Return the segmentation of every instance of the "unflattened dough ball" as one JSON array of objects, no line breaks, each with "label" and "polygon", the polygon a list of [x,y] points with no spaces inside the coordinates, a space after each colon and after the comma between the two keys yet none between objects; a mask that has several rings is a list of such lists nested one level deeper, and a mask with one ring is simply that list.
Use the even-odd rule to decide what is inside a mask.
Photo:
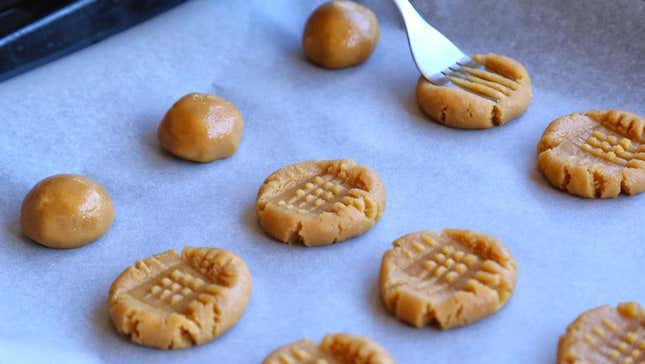
[{"label": "unflattened dough ball", "polygon": [[485,68],[462,67],[461,71],[452,73],[448,78],[451,82],[445,85],[434,85],[424,78],[420,78],[417,84],[417,99],[420,107],[432,120],[451,127],[466,129],[483,129],[502,125],[518,117],[526,110],[532,98],[531,80],[525,68],[518,62],[510,58],[490,53],[485,55],[475,55],[471,58]]},{"label": "unflattened dough ball", "polygon": [[385,348],[374,341],[365,337],[352,335],[346,333],[328,334],[319,345],[308,339],[304,339],[278,348],[268,355],[261,364],[283,364],[287,363],[292,364],[395,364],[395,361]]},{"label": "unflattened dough ball", "polygon": [[258,192],[256,207],[259,224],[267,234],[282,242],[291,243],[301,243],[307,246],[324,245],[342,241],[361,234],[370,229],[381,216],[385,207],[386,197],[384,186],[376,172],[370,168],[358,165],[351,159],[330,161],[310,161],[288,166],[276,171],[266,179]]},{"label": "unflattened dough ball", "polygon": [[243,131],[243,119],[241,113],[233,104],[216,96],[198,93],[191,93],[181,98],[169,109],[158,128],[158,138],[162,147],[172,154],[180,158],[197,162],[207,162],[231,156],[237,150]]},{"label": "unflattened dough ball", "polygon": [[542,173],[553,186],[572,194],[588,198],[610,198],[618,196],[622,192],[631,196],[645,191],[645,119],[628,112],[616,110],[601,110],[566,115],[553,121],[545,131],[538,145],[538,166]]},{"label": "unflattened dough ball", "polygon": [[137,262],[128,268],[115,280],[110,289],[108,306],[111,319],[119,332],[127,336],[134,342],[145,346],[163,349],[178,349],[205,343],[221,335],[237,323],[243,314],[249,301],[251,292],[251,276],[244,261],[229,251],[215,248],[185,247],[180,255],[173,249]]},{"label": "unflattened dough ball", "polygon": [[514,292],[517,279],[517,266],[509,251],[497,240],[484,234],[463,230],[446,229],[440,234],[428,231],[422,231],[406,235],[394,241],[393,247],[384,254],[381,265],[380,280],[381,296],[388,310],[399,319],[411,325],[421,327],[427,324],[436,324],[442,329],[448,329],[472,323],[496,312],[504,305]]},{"label": "unflattened dough ball", "polygon": [[607,305],[589,310],[583,313],[572,323],[568,327],[565,334],[559,339],[557,364],[619,363],[624,364],[636,364],[645,363],[645,312],[641,306],[634,302],[621,303],[615,308]]},{"label": "unflattened dough ball", "polygon": [[323,67],[333,69],[353,66],[364,62],[372,53],[375,48],[379,38],[379,27],[377,19],[373,12],[364,6],[351,1],[331,1],[320,6],[311,14],[306,23],[302,42],[305,55],[313,63]]},{"label": "unflattened dough ball", "polygon": [[76,248],[92,242],[104,234],[110,227],[114,218],[114,208],[110,197],[106,190],[96,182],[83,176],[68,174],[61,174],[46,178],[34,186],[26,196],[22,203],[20,220],[23,233],[31,239],[43,245],[53,248]]}]

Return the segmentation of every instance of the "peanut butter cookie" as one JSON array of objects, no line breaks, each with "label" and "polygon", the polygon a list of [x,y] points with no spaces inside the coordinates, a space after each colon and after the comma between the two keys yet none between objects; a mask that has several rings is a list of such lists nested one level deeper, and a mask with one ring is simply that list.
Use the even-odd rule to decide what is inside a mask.
[{"label": "peanut butter cookie", "polygon": [[333,69],[353,66],[364,62],[372,53],[376,46],[379,36],[379,25],[376,17],[370,9],[353,1],[331,1],[320,6],[311,14],[306,23],[303,36],[302,43],[305,55],[311,62],[322,67]]},{"label": "peanut butter cookie", "polygon": [[109,297],[109,311],[112,321],[119,332],[128,336],[133,342],[146,346],[163,349],[178,349],[202,344],[219,336],[235,325],[242,315],[249,301],[251,289],[251,277],[245,263],[234,254],[222,249],[185,247],[181,256],[173,249],[137,262],[122,273],[111,286]]},{"label": "peanut butter cookie", "polygon": [[221,98],[211,95],[196,93],[191,93],[181,98],[169,109],[158,128],[157,134],[161,146],[170,153],[180,158],[197,162],[207,162],[228,157],[235,153],[239,145],[243,130],[243,118],[238,109],[231,103]]},{"label": "peanut butter cookie", "polygon": [[385,207],[386,196],[384,187],[376,172],[370,168],[358,165],[350,159],[331,161],[310,161],[288,166],[276,171],[265,180],[258,193],[256,207],[259,224],[267,234],[282,242],[291,243],[301,243],[307,246],[324,245],[342,241],[361,234],[370,229],[381,216]]},{"label": "peanut butter cookie", "polygon": [[607,305],[590,310],[580,315],[573,323],[568,326],[566,333],[560,339],[558,347],[558,364],[613,363],[620,364],[639,364],[645,362],[645,311],[636,302],[620,303],[615,309]]},{"label": "peanut butter cookie", "polygon": [[307,339],[304,339],[281,347],[272,352],[263,362],[263,364],[283,364],[287,363],[292,364],[395,364],[395,361],[388,352],[377,343],[367,338],[343,333],[327,335],[319,345]]},{"label": "peanut butter cookie", "polygon": [[53,248],[73,248],[82,246],[94,241],[106,233],[112,224],[114,217],[114,209],[111,198],[105,189],[95,181],[82,176],[69,174],[62,174],[49,177],[36,184],[25,197],[21,207],[20,220],[23,233],[31,239],[43,245]]},{"label": "peanut butter cookie", "polygon": [[453,72],[447,76],[451,83],[444,85],[434,85],[422,77],[417,81],[417,98],[420,108],[433,120],[451,127],[467,129],[483,129],[502,125],[518,117],[526,110],[532,98],[531,80],[525,68],[518,62],[510,58],[490,53],[485,55],[474,55],[472,59],[486,68],[463,67],[457,72]]},{"label": "peanut butter cookie", "polygon": [[515,289],[517,277],[517,268],[514,259],[505,247],[498,241],[488,236],[470,231],[445,229],[440,235],[429,231],[422,231],[406,235],[394,241],[393,247],[384,254],[381,265],[380,280],[381,296],[387,308],[399,319],[413,326],[421,327],[429,323],[435,323],[442,329],[448,329],[474,322],[494,313],[502,307],[510,297]]},{"label": "peanut butter cookie", "polygon": [[588,198],[610,198],[618,196],[621,192],[632,195],[645,191],[645,119],[628,112],[613,110],[604,110],[570,114],[557,119],[551,123],[545,131],[538,145],[538,166],[542,173],[553,186],[572,194]]}]

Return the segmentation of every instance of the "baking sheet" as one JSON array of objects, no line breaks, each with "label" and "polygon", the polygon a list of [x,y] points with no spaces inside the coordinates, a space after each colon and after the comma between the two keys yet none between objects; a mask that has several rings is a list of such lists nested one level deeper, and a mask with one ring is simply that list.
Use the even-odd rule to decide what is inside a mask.
[{"label": "baking sheet", "polygon": [[[533,76],[535,97],[525,116],[503,127],[484,131],[453,130],[428,121],[417,109],[413,93],[418,74],[411,60],[400,20],[389,1],[367,1],[381,21],[381,40],[371,59],[360,67],[337,71],[320,70],[303,60],[299,41],[306,16],[320,1],[257,1],[192,1],[124,33],[0,85],[0,362],[131,363],[258,363],[275,347],[305,337],[320,340],[325,333],[343,331],[370,336],[387,348],[400,363],[554,363],[558,337],[579,312],[606,303],[635,300],[645,304],[643,196],[594,201],[575,198],[551,189],[535,169],[535,146],[546,125],[559,115],[596,108],[620,108],[644,115],[645,77],[645,2],[637,0],[603,1],[426,1],[418,3],[434,25],[469,52],[495,51],[522,60]],[[113,279],[134,260],[184,245],[212,245],[232,250],[248,262],[254,285],[251,301],[241,321],[222,338],[200,347],[170,352],[137,347],[114,331],[106,311],[106,296]],[[469,228],[495,235],[509,247],[520,268],[517,291],[502,312],[477,323],[447,332],[410,328],[387,314],[378,297],[377,278],[381,255],[399,235],[423,229],[439,230],[445,227]],[[382,220],[364,236],[333,246],[310,249],[276,243],[262,234],[255,221],[254,204],[257,187],[273,170],[298,161],[346,157],[376,168],[388,189],[388,204]],[[84,174],[101,182],[113,196],[117,217],[109,234],[82,249],[64,251],[42,248],[21,236],[18,221],[20,202],[29,189],[41,178],[63,172]],[[210,92],[231,100],[243,113],[246,125],[240,149],[232,158],[208,164],[193,164],[172,158],[159,149],[155,134],[158,122],[175,99],[191,91]]]}]

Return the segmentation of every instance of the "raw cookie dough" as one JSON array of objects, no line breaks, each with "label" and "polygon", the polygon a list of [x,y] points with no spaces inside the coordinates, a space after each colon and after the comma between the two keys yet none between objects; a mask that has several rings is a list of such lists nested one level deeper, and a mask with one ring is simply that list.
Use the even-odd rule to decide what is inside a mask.
[{"label": "raw cookie dough", "polygon": [[387,351],[377,343],[365,337],[356,336],[344,333],[326,335],[319,346],[307,338],[281,347],[272,352],[263,362],[263,364],[378,364],[393,364],[396,362]]},{"label": "raw cookie dough", "polygon": [[567,115],[553,121],[545,131],[538,145],[538,166],[542,173],[553,186],[572,194],[588,198],[609,198],[618,196],[621,192],[631,195],[645,191],[645,119],[629,112],[614,110],[602,110]]},{"label": "raw cookie dough", "polygon": [[162,147],[172,154],[180,158],[197,162],[207,162],[228,157],[236,152],[243,132],[243,118],[238,109],[231,103],[221,98],[207,94],[191,93],[181,98],[169,109],[158,128],[158,138]]},{"label": "raw cookie dough", "polygon": [[645,312],[636,302],[621,303],[615,309],[607,305],[596,308],[583,313],[568,327],[566,333],[559,339],[557,364],[613,363],[620,364],[639,364],[645,362]]},{"label": "raw cookie dough", "polygon": [[173,249],[137,262],[125,270],[114,282],[110,290],[108,306],[111,319],[119,332],[130,337],[133,342],[146,346],[163,349],[177,349],[205,343],[221,335],[237,323],[248,304],[251,291],[251,278],[245,262],[232,253],[222,249],[208,248],[184,247],[181,256]]},{"label": "raw cookie dough", "polygon": [[473,60],[483,65],[485,69],[462,67],[462,71],[453,73],[449,78],[452,83],[440,86],[432,84],[423,77],[419,78],[417,85],[417,99],[421,109],[433,120],[451,127],[467,129],[483,129],[502,125],[518,117],[526,110],[532,98],[531,80],[525,68],[518,62],[510,58],[490,53],[485,55],[473,55]]},{"label": "raw cookie dough", "polygon": [[301,243],[307,246],[324,245],[342,241],[361,234],[370,229],[381,216],[385,207],[386,196],[384,187],[377,173],[370,168],[358,165],[351,158],[333,161],[309,161],[285,167],[275,172],[266,179],[258,192],[256,205],[258,221],[265,232],[276,239],[288,243]]},{"label": "raw cookie dough", "polygon": [[511,296],[516,286],[517,274],[516,263],[508,250],[498,241],[486,235],[465,230],[456,230],[446,229],[440,235],[429,231],[422,231],[406,235],[394,241],[393,248],[387,251],[383,256],[380,275],[380,286],[381,296],[387,308],[399,319],[411,325],[421,327],[429,323],[435,323],[442,329],[448,329],[474,322],[492,314],[501,308]]},{"label": "raw cookie dough", "polygon": [[375,48],[379,38],[379,27],[377,19],[373,12],[364,6],[351,1],[331,1],[320,6],[310,15],[305,26],[302,43],[305,55],[313,63],[323,67],[333,69],[353,66],[364,62],[372,53]]},{"label": "raw cookie dough", "polygon": [[20,219],[22,231],[29,238],[43,245],[53,248],[74,248],[82,246],[94,241],[104,234],[111,227],[114,217],[114,208],[110,197],[106,190],[96,182],[83,176],[68,174],[61,174],[49,177],[41,181],[33,187],[23,200]]}]

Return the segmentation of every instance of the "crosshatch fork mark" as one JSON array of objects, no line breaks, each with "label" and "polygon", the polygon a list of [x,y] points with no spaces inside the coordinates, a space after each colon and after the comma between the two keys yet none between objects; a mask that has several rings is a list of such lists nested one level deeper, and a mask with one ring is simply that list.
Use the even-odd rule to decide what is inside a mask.
[{"label": "crosshatch fork mark", "polygon": [[407,249],[400,245],[394,248],[395,252],[408,258],[412,262],[406,267],[399,267],[410,276],[417,276],[419,289],[430,297],[442,290],[452,289],[456,291],[463,290],[469,292],[474,292],[479,284],[487,286],[503,295],[499,288],[501,266],[497,263],[488,259],[483,259],[457,246],[449,245],[440,245],[427,235],[422,235],[421,242],[415,241],[410,245],[411,249]]},{"label": "crosshatch fork mark", "polygon": [[619,138],[615,136],[606,134],[600,131],[594,131],[592,134],[580,148],[584,151],[604,160],[623,166],[627,166],[632,160],[636,160],[645,161],[645,146],[641,145],[640,146],[634,145],[630,139],[626,138]]},{"label": "crosshatch fork mark", "polygon": [[276,198],[278,205],[288,209],[292,209],[302,213],[338,212],[343,209],[349,206],[354,206],[360,211],[364,211],[366,207],[362,197],[366,191],[351,186],[347,172],[342,169],[335,169],[331,166],[325,173],[308,179],[301,183],[296,187],[284,193]]}]

